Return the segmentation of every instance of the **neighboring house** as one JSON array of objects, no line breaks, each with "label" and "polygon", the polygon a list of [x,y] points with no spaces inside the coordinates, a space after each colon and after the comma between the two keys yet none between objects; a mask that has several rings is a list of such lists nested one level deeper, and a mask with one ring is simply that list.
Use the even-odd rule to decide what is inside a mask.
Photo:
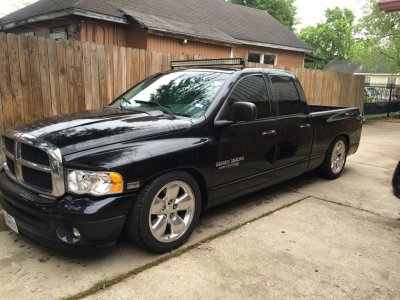
[{"label": "neighboring house", "polygon": [[331,61],[326,65],[325,70],[349,74],[360,75],[365,76],[365,86],[377,85],[378,86],[384,86],[388,87],[393,84],[398,86],[400,83],[400,74],[396,74],[390,73],[386,68],[382,67],[375,70],[369,70],[363,67],[360,63],[348,61]]},{"label": "neighboring house", "polygon": [[242,57],[252,62],[300,67],[307,61],[313,58],[308,55],[313,49],[266,12],[226,2],[223,0],[97,0],[40,0],[0,19],[0,31],[51,38],[59,40],[68,39],[131,47],[155,51],[177,53],[191,53],[210,58]]}]

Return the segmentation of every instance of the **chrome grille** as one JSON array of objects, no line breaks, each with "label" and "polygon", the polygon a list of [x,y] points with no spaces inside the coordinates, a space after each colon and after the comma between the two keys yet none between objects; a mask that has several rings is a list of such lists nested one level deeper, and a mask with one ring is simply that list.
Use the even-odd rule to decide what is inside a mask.
[{"label": "chrome grille", "polygon": [[62,196],[65,192],[62,159],[60,150],[53,145],[44,141],[37,139],[29,134],[25,134],[14,131],[7,131],[3,136],[3,151],[6,157],[4,168],[9,178],[26,188],[41,194],[56,197]]}]

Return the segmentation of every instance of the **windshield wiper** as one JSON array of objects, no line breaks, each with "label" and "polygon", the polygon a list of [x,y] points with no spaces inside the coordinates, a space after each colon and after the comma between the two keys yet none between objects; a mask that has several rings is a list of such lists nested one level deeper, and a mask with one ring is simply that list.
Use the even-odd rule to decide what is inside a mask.
[{"label": "windshield wiper", "polygon": [[127,106],[123,104],[127,104],[130,105],[131,104],[129,100],[128,100],[123,97],[122,97],[117,100],[121,100],[121,102],[119,106],[120,109],[125,109]]},{"label": "windshield wiper", "polygon": [[[117,101],[121,100],[121,102],[118,108],[122,110],[127,110],[139,113],[144,113],[148,115],[150,115],[147,111],[138,109],[137,108],[133,108],[126,105],[123,105],[124,103],[129,104],[131,104],[130,101],[122,97],[115,100]],[[107,105],[106,108],[116,109],[116,107],[114,107],[111,105]]]},{"label": "windshield wiper", "polygon": [[162,108],[163,111],[168,113],[173,119],[176,119],[176,117],[174,113],[165,105],[158,103],[159,102],[148,100],[150,101],[137,100],[133,100],[137,103],[144,104],[149,104],[149,105],[158,107]]}]

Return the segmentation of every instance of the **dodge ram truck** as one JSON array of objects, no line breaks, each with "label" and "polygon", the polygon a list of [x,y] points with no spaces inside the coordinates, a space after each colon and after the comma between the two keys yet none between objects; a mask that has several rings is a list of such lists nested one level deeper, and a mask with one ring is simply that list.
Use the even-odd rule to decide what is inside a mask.
[{"label": "dodge ram truck", "polygon": [[70,115],[52,117],[7,131],[2,136],[3,151],[6,159],[0,174],[0,202],[6,223],[12,230],[45,245],[73,249],[95,248],[115,245],[123,231],[136,245],[157,253],[167,252],[184,244],[193,231],[201,212],[205,209],[301,175],[315,169],[325,178],[334,179],[342,175],[347,156],[357,152],[361,136],[362,120],[358,109],[307,105],[303,90],[298,80],[292,73],[276,70],[232,67],[237,64],[237,59],[172,62],[174,69],[151,76],[130,89],[104,108]]}]

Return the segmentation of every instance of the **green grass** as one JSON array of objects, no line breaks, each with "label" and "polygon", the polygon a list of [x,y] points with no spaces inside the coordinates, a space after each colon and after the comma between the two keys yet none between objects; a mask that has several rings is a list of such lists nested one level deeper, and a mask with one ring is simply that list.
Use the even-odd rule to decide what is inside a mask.
[{"label": "green grass", "polygon": [[387,113],[383,113],[385,114],[368,115],[364,115],[363,117],[365,121],[374,120],[378,119],[387,118]]},{"label": "green grass", "polygon": [[399,120],[400,118],[400,114],[398,113],[391,113],[389,117],[388,118],[387,113],[383,113],[385,114],[366,115],[363,116],[363,117],[365,121],[378,120],[384,119],[389,120]]}]

